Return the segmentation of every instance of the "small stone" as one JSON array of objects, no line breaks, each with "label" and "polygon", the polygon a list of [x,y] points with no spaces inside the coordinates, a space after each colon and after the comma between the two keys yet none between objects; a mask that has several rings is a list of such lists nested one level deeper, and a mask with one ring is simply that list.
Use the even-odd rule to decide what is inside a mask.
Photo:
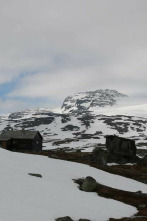
[{"label": "small stone", "polygon": [[146,207],[146,205],[145,204],[141,204],[137,206],[139,207],[138,208],[142,209]]},{"label": "small stone", "polygon": [[56,159],[58,159],[58,156],[55,154],[51,154],[51,156],[49,157]]},{"label": "small stone", "polygon": [[135,193],[135,194],[140,196],[141,194],[142,196],[142,190],[141,192],[140,190]]},{"label": "small stone", "polygon": [[42,175],[41,174],[31,173],[27,173],[31,176],[33,176],[37,177],[42,178]]},{"label": "small stone", "polygon": [[79,219],[79,221],[91,221],[88,219]]},{"label": "small stone", "polygon": [[95,179],[93,177],[87,176],[89,177],[86,177],[82,185],[82,190],[86,192],[93,192],[96,188],[97,184]]},{"label": "small stone", "polygon": [[64,216],[66,217],[61,217],[56,219],[56,221],[74,221],[68,216]]},{"label": "small stone", "polygon": [[79,149],[76,150],[77,153],[81,153],[81,150]]}]

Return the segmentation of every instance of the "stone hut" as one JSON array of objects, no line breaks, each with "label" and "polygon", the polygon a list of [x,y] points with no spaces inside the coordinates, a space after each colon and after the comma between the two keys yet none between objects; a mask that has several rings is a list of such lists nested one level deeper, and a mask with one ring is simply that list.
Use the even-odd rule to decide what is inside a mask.
[{"label": "stone hut", "polygon": [[136,150],[135,141],[133,140],[120,137],[113,135],[110,135],[106,136],[106,146],[108,153],[108,162],[125,163],[131,162],[135,162],[136,158]]}]

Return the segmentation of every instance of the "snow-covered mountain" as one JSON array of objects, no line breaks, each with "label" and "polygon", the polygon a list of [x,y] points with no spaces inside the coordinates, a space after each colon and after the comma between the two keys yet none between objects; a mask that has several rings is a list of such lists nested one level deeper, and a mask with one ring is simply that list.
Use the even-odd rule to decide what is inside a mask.
[{"label": "snow-covered mountain", "polygon": [[92,107],[101,107],[112,106],[116,104],[118,100],[123,99],[121,98],[126,98],[127,96],[114,90],[104,89],[106,90],[99,89],[101,90],[92,91],[77,93],[72,96],[68,96],[64,101],[62,106],[62,110],[68,112],[72,112],[83,111],[87,110]]},{"label": "snow-covered mountain", "polygon": [[[126,96],[116,91],[106,89],[108,90],[99,90],[91,92],[80,93],[66,98],[61,108],[57,109],[43,109],[45,108],[27,110],[15,113],[7,114],[0,117],[0,131],[4,130],[8,130],[12,128],[15,130],[20,129],[23,127],[27,130],[39,130],[43,136],[44,140],[44,149],[63,148],[69,150],[81,148],[84,151],[91,151],[96,146],[101,146],[105,144],[105,136],[109,134],[114,134],[133,139],[135,140],[138,147],[147,148],[147,104],[131,106],[121,106],[117,105],[117,102],[127,98]],[[86,110],[82,107],[83,104],[87,104]],[[79,103],[80,107],[76,104]]]}]

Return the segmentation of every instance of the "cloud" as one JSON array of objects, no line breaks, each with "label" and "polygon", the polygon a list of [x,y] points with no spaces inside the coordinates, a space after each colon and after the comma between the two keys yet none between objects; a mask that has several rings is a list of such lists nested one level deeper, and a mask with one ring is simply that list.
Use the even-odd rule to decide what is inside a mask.
[{"label": "cloud", "polygon": [[129,94],[132,96],[145,97],[146,93],[147,77],[146,78],[147,67],[146,63],[147,51],[147,31],[146,27],[147,15],[146,10],[147,4],[147,0],[91,0],[93,1],[85,0],[61,0],[52,0],[13,0],[13,2],[9,0],[2,0],[0,4],[0,25],[1,29],[0,48],[0,85],[16,81],[16,88],[12,90],[9,94],[5,94],[5,97],[15,103],[16,98],[22,99],[38,99],[39,103],[41,99],[55,100],[53,102],[60,102],[66,96],[79,91],[94,90],[100,88],[113,88]]},{"label": "cloud", "polygon": [[14,99],[8,99],[6,100],[0,99],[0,108],[1,106],[0,110],[0,114],[5,113],[10,113],[14,111],[22,110],[22,108],[26,108],[26,106],[25,102]]}]

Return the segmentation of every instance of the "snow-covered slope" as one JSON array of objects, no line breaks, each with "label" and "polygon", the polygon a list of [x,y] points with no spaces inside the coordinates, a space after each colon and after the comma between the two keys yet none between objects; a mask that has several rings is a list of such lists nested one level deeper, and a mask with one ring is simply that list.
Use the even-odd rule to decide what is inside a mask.
[{"label": "snow-covered slope", "polygon": [[113,107],[97,108],[90,108],[89,110],[93,112],[98,115],[99,114],[103,114],[108,116],[121,115],[130,116],[134,116],[138,117],[147,118],[147,104],[142,104],[140,105],[134,105],[120,106],[118,105],[114,107],[113,105]]},{"label": "snow-covered slope", "polygon": [[[108,135],[115,134],[120,136],[129,138],[135,140],[137,145],[142,148],[147,148],[147,104],[128,106],[116,105],[116,101],[121,103],[121,99],[126,99],[125,95],[123,95],[118,92],[111,90],[97,90],[97,92],[94,92],[94,97],[99,94],[98,106],[88,106],[88,109],[84,110],[75,109],[75,98],[73,106],[69,109],[73,111],[67,111],[67,106],[65,107],[65,101],[63,106],[63,108],[53,109],[47,109],[43,108],[39,109],[33,109],[15,113],[0,116],[0,133],[3,129],[8,130],[12,128],[15,130],[20,129],[23,127],[27,130],[36,130],[40,131],[43,136],[44,140],[44,149],[63,148],[63,147],[69,150],[73,148],[76,149],[80,148],[87,151],[91,151],[94,147],[98,145],[100,146],[105,144],[105,136]],[[92,96],[90,92],[87,92],[86,95],[89,100]],[[102,100],[104,99],[106,106],[102,107]],[[114,100],[115,105],[112,105],[112,100]],[[83,93],[84,98],[85,100],[85,93]],[[80,95],[78,93],[78,100]],[[108,91],[110,94],[108,97]],[[70,99],[70,105],[72,102]],[[90,94],[88,98],[88,93]],[[65,108],[65,111],[62,110]]]},{"label": "snow-covered slope", "polygon": [[[147,187],[145,184],[119,176],[113,175],[97,169],[81,164],[57,160],[51,159],[46,157],[33,155],[29,155],[11,152],[1,149],[0,150],[0,175],[1,179],[0,192],[0,219],[3,221],[52,221],[59,217],[70,215],[74,220],[78,220],[80,218],[84,218],[97,221],[95,220],[107,221],[110,217],[119,218],[127,216],[131,216],[137,212],[136,208],[122,203],[118,201],[103,198],[94,193],[87,193],[79,190],[72,179],[89,176],[93,176],[97,181],[105,185],[116,188],[134,192],[140,190],[145,193],[147,193]],[[42,175],[42,178],[34,177],[27,174],[29,173],[38,173]]]}]

